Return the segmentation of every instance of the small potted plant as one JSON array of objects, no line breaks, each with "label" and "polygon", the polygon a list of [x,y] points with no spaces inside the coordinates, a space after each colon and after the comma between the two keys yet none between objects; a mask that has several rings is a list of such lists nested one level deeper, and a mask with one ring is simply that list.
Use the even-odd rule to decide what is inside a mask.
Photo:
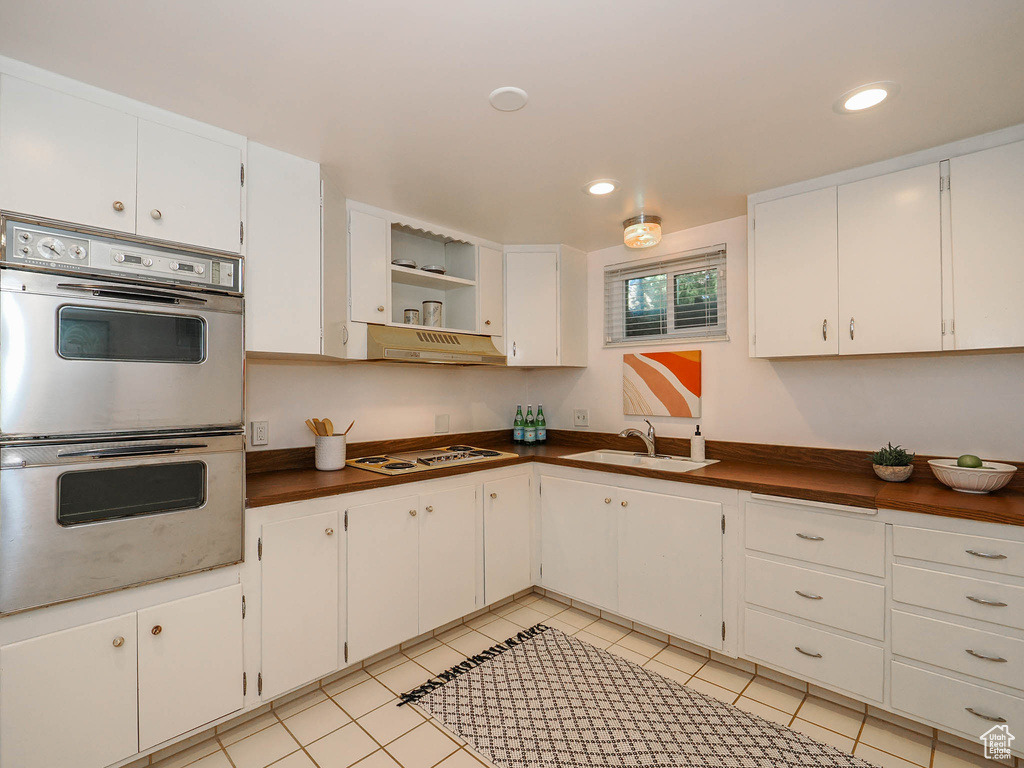
[{"label": "small potted plant", "polygon": [[908,452],[898,445],[894,447],[891,443],[870,455],[875,474],[881,479],[891,482],[904,482],[913,474],[915,454]]}]

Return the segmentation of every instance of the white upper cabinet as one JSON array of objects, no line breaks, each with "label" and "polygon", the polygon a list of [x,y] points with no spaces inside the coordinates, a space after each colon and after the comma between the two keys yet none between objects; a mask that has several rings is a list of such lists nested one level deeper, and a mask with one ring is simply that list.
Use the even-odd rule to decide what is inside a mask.
[{"label": "white upper cabinet", "polygon": [[1024,142],[1018,142],[950,159],[950,194],[952,233],[953,292],[955,349],[975,349],[1024,346],[1024,311],[1022,301],[1024,282]]},{"label": "white upper cabinet", "polygon": [[495,336],[503,336],[504,300],[503,256],[500,250],[479,246],[479,277],[480,333]]},{"label": "white upper cabinet", "polygon": [[352,321],[383,324],[388,320],[388,278],[390,243],[390,229],[386,219],[363,211],[353,209],[348,212],[349,227],[350,314]]},{"label": "white upper cabinet", "polygon": [[937,351],[942,349],[942,267],[940,232],[940,167],[935,163],[843,185],[838,188],[839,290],[840,354],[862,354]]},{"label": "white upper cabinet", "polygon": [[246,350],[271,353],[321,354],[321,185],[319,164],[250,141],[248,145],[245,186],[247,219],[245,273],[246,321]]},{"label": "white upper cabinet", "polygon": [[506,303],[506,349],[508,366],[554,366],[558,364],[558,253],[552,252],[509,252],[506,256],[506,287],[508,299]]},{"label": "white upper cabinet", "polygon": [[0,78],[0,209],[124,232],[135,232],[136,168],[138,119],[132,115],[3,74]]},{"label": "white upper cabinet", "polygon": [[241,246],[241,176],[242,154],[240,148],[145,120],[139,120],[136,230],[139,235],[238,253]]},{"label": "white upper cabinet", "polygon": [[837,202],[836,187],[826,188],[762,203],[753,208],[756,225],[753,235],[755,242],[751,281],[756,335],[752,347],[757,357],[832,355],[839,353],[839,280]]},{"label": "white upper cabinet", "polygon": [[78,768],[102,768],[139,752],[138,735],[136,613],[121,616],[7,645],[0,649],[0,768],[55,768],[62,765]]}]

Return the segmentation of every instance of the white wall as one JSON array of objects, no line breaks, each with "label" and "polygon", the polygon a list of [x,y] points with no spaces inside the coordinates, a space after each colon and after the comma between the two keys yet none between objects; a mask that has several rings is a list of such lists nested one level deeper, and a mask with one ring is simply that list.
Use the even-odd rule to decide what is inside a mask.
[{"label": "white wall", "polygon": [[313,436],[303,422],[309,417],[331,418],[337,431],[343,430],[353,418],[357,422],[348,436],[350,441],[360,441],[433,435],[435,414],[450,414],[450,433],[510,427],[516,403],[525,403],[528,372],[512,369],[453,368],[382,363],[351,363],[345,364],[293,363],[247,360],[247,420],[269,420],[270,442],[265,448],[275,449],[313,445]]},{"label": "white wall", "polygon": [[[1024,460],[1024,353],[998,353],[771,361],[748,358],[747,336],[746,216],[666,235],[659,247],[638,253],[619,246],[589,253],[589,367],[579,371],[536,371],[531,374],[528,400],[544,402],[549,427],[571,429],[573,407],[590,409],[590,430],[608,432],[643,423],[641,417],[627,417],[622,414],[621,371],[623,353],[656,349],[701,349],[703,353],[703,404],[702,431],[710,439],[869,450],[891,441],[922,453],[948,455],[971,453],[994,459]],[[729,341],[605,349],[602,345],[604,265],[687,250],[723,242],[727,243]],[[690,437],[695,419],[651,418],[661,435]]]}]

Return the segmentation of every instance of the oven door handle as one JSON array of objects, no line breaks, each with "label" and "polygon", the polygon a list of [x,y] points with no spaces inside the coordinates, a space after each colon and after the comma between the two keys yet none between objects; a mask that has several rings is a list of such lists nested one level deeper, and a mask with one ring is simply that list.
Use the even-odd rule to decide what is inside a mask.
[{"label": "oven door handle", "polygon": [[163,444],[159,445],[141,446],[136,448],[126,447],[87,450],[81,451],[58,451],[57,458],[94,458],[101,459],[108,458],[141,457],[149,455],[162,455],[178,453],[185,449],[200,448],[207,448],[207,444],[192,444],[186,445]]},{"label": "oven door handle", "polygon": [[162,303],[187,303],[206,304],[207,300],[199,297],[183,296],[173,293],[149,289],[120,287],[97,284],[58,283],[57,288],[59,289],[88,292],[98,297],[115,298]]}]

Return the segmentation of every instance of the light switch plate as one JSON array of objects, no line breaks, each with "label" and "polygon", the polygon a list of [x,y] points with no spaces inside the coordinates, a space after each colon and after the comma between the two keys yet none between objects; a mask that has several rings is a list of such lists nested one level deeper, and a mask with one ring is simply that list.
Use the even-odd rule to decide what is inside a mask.
[{"label": "light switch plate", "polygon": [[250,445],[254,446],[267,445],[269,442],[269,421],[252,421],[250,424]]},{"label": "light switch plate", "polygon": [[580,409],[578,408],[573,410],[574,422],[574,427],[589,427],[589,409]]},{"label": "light switch plate", "polygon": [[448,414],[435,414],[435,434],[448,433],[450,428],[450,419]]}]

